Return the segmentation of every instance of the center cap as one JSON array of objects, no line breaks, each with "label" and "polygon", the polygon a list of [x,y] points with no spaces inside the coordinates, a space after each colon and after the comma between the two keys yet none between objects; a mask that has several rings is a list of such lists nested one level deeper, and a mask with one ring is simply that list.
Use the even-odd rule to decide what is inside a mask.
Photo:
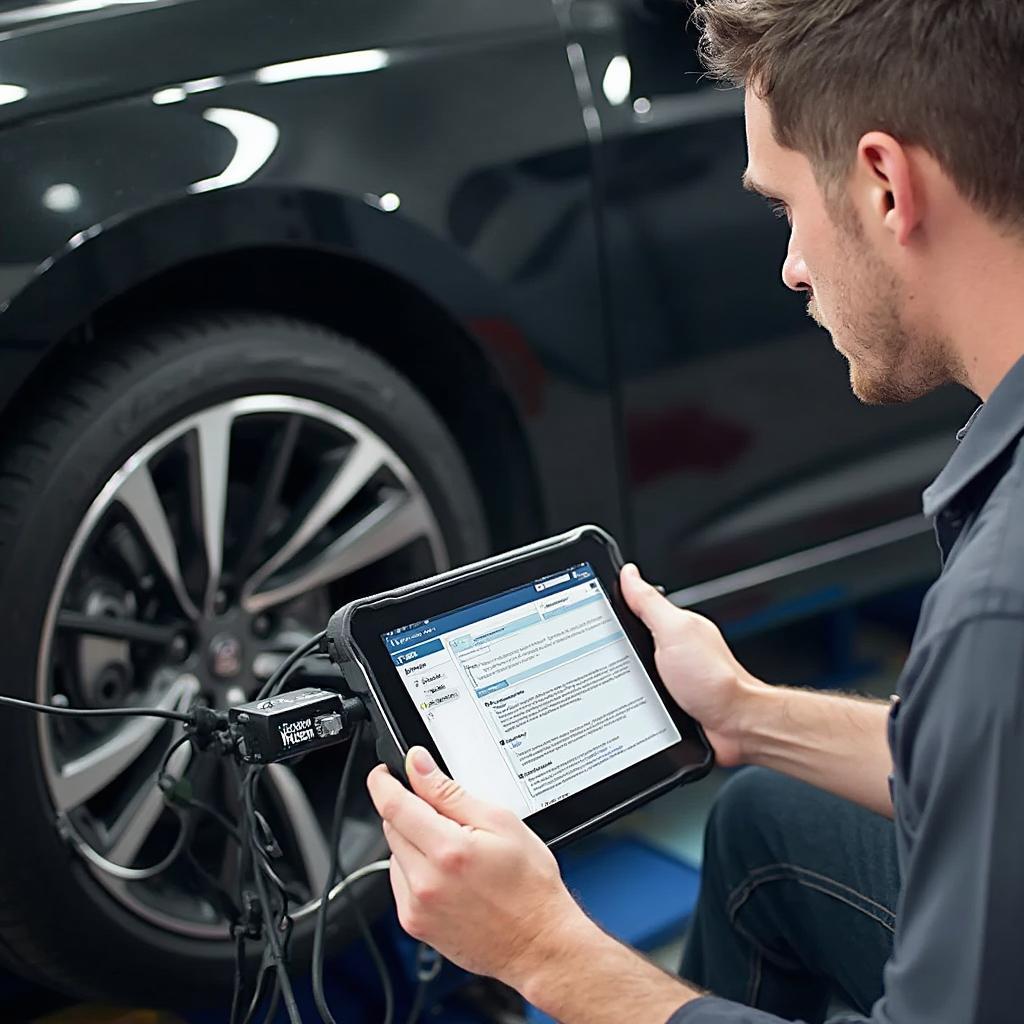
[{"label": "center cap", "polygon": [[234,678],[241,672],[243,663],[243,647],[239,638],[231,634],[223,633],[214,637],[209,643],[209,659],[210,669],[215,676],[222,679]]}]

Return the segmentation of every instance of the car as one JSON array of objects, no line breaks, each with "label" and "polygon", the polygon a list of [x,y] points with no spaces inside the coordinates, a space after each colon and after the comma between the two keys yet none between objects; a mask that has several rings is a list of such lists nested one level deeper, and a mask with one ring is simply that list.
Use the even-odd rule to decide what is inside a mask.
[{"label": "car", "polygon": [[[850,395],[846,365],[777,280],[786,233],[738,183],[745,162],[741,96],[703,78],[683,11],[674,3],[636,0],[98,0],[17,5],[0,6],[0,584],[6,694],[91,708],[240,704],[346,600],[584,522],[602,523],[680,603],[706,610],[730,629],[758,629],[930,577],[937,564],[917,495],[945,458],[970,402],[947,389],[911,406],[866,410]],[[211,997],[230,986],[237,847],[211,814],[196,816],[189,853],[152,878],[119,877],[77,855],[69,835],[117,865],[154,865],[174,844],[178,826],[155,782],[178,726],[155,719],[49,720],[6,708],[0,718],[6,782],[0,802],[0,959],[44,984],[80,994],[169,1003]],[[313,901],[328,867],[326,828],[341,763],[327,751],[267,772],[264,797],[295,895],[295,950],[308,950]],[[355,788],[342,836],[347,867],[381,854],[383,837],[361,786]],[[229,765],[196,758],[191,791],[230,816],[237,784]],[[334,923],[340,942],[354,935],[345,914]],[[192,748],[181,746],[171,763],[183,769]],[[366,896],[383,904],[386,882]]]}]

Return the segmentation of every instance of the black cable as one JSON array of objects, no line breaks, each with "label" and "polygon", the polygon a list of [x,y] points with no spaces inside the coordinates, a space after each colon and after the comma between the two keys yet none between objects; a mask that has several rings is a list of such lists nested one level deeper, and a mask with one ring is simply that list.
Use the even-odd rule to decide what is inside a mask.
[{"label": "black cable", "polygon": [[234,976],[232,996],[229,1015],[229,1024],[238,1024],[238,1013],[240,1009],[243,988],[245,957],[245,931],[236,923],[235,928]]},{"label": "black cable", "polygon": [[[242,1019],[241,1024],[251,1024],[262,1000],[264,985],[271,967],[271,961],[264,955],[261,961],[255,984],[253,995],[245,1015]],[[232,1024],[235,1022],[232,1017]]]},{"label": "black cable", "polygon": [[[241,849],[246,846],[245,840],[238,826],[227,815],[211,804],[192,796],[187,796],[175,786],[161,785],[167,802],[173,806],[183,806],[195,811],[200,811],[220,826],[230,839],[234,841]],[[184,853],[185,858],[212,894],[213,901],[228,918],[236,923],[241,912],[239,907],[223,887],[187,849]],[[165,756],[165,764],[175,748],[181,744],[180,740]],[[174,777],[165,774],[162,768],[157,779]]]},{"label": "black cable", "polygon": [[[380,980],[385,1000],[385,1011],[383,1024],[393,1024],[395,1004],[394,992],[389,970],[378,945],[374,938],[368,922],[355,894],[354,886],[345,888],[345,894],[349,902],[358,927],[372,959]],[[345,872],[339,850],[338,871],[344,878]]]},{"label": "black cable", "polygon": [[[233,765],[238,788],[238,800],[241,813],[239,835],[240,839],[236,862],[237,900],[239,915],[234,921],[234,927],[248,930],[251,925],[252,905],[246,887],[246,880],[252,859],[252,852],[249,842],[245,841],[242,832],[248,825],[245,810],[244,791],[247,778],[242,773],[238,764]],[[244,965],[241,972],[236,974],[244,983]],[[241,998],[241,991],[238,992],[238,1003]],[[266,959],[266,948],[262,957]],[[237,1001],[233,994],[233,1004]],[[236,946],[236,957],[239,952]],[[233,1020],[230,1024],[237,1024]]]},{"label": "black cable", "polygon": [[[216,820],[233,839],[240,845],[245,845],[246,841],[240,830],[227,816],[210,804],[192,797],[187,797],[176,792],[173,796],[174,803],[179,803],[190,808],[201,811]],[[263,864],[265,871],[278,890],[283,894],[287,894],[289,888],[276,872],[265,849],[257,846],[255,852]]]},{"label": "black cable", "polygon": [[335,801],[329,838],[329,865],[326,879],[322,891],[315,924],[312,959],[312,981],[315,1004],[324,1024],[337,1024],[326,1002],[323,984],[323,976],[325,937],[331,892],[338,871],[341,834],[346,798],[356,757],[357,746],[362,732],[362,722],[355,726],[343,768]]},{"label": "black cable", "polygon": [[274,985],[270,1002],[263,1024],[271,1024],[276,1014],[281,995],[281,990],[280,979],[275,975]]},{"label": "black cable", "polygon": [[[254,871],[254,879],[259,899],[264,911],[264,927],[267,935],[276,972],[291,1024],[302,1024],[301,1018],[285,963],[278,930],[278,923],[274,918],[262,862],[257,860]],[[250,844],[254,851],[258,850],[256,813],[255,808],[255,787],[260,769],[254,766],[250,768],[243,785],[246,814],[248,820]]]},{"label": "black cable", "polygon": [[178,778],[168,773],[168,765],[175,751],[194,738],[190,733],[181,737],[168,748],[161,761],[156,777],[158,786],[164,794],[165,801],[171,805],[181,805],[202,812],[217,821],[236,842],[240,843],[244,841],[236,824],[214,806],[194,796],[188,795],[178,787],[184,780],[191,766],[191,761]]},{"label": "black cable", "polygon": [[217,878],[212,875],[198,860],[190,850],[185,850],[183,854],[184,859],[195,873],[199,882],[206,890],[206,894],[213,906],[230,922],[237,923],[241,915],[239,906]]},{"label": "black cable", "polygon": [[326,631],[321,631],[292,652],[285,659],[271,675],[258,693],[256,700],[262,700],[271,695],[277,693],[299,661],[317,650],[326,634]]},{"label": "black cable", "polygon": [[155,877],[168,869],[182,853],[189,838],[189,831],[185,817],[181,811],[172,807],[179,820],[179,832],[171,851],[157,863],[145,868],[134,868],[113,862],[97,852],[84,838],[75,826],[66,812],[59,812],[56,819],[56,827],[59,835],[71,844],[84,859],[100,870],[124,881],[142,881]]},{"label": "black cable", "polygon": [[155,780],[163,795],[166,806],[175,814],[179,822],[179,832],[171,851],[157,863],[145,868],[134,868],[112,862],[97,851],[85,840],[66,812],[58,813],[56,823],[58,833],[70,843],[84,859],[106,873],[126,881],[143,881],[161,874],[173,864],[183,852],[191,836],[188,818],[169,798],[172,787],[164,785],[164,779],[174,779],[173,785],[177,785],[188,771],[188,765],[177,780],[166,772],[171,756],[191,737],[185,736],[170,745],[162,759]]},{"label": "black cable", "polygon": [[431,947],[421,941],[417,946],[416,957],[416,972],[418,982],[406,1024],[415,1024],[423,1011],[426,994],[430,984],[439,974],[443,965],[443,958]]},{"label": "black cable", "polygon": [[[336,1024],[325,999],[323,988],[323,962],[325,951],[325,933],[331,893],[336,877],[345,875],[340,852],[344,810],[352,774],[357,758],[358,744],[362,731],[363,722],[358,722],[355,727],[336,798],[331,827],[328,878],[321,896],[314,933],[313,962],[312,969],[314,998],[322,1020],[327,1024]],[[384,1024],[392,1024],[394,1016],[394,993],[389,971],[352,887],[346,887],[344,891],[362,936],[380,979],[385,1001]]]},{"label": "black cable", "polygon": [[420,980],[417,985],[412,1005],[405,1024],[416,1024],[417,1021],[422,1011],[426,993],[429,983],[428,981]]},{"label": "black cable", "polygon": [[236,843],[244,845],[244,839],[236,824],[231,821],[226,815],[210,804],[194,797],[188,797],[175,793],[173,797],[174,802],[183,804],[191,809],[198,810],[215,820]]},{"label": "black cable", "polygon": [[260,847],[258,843],[254,843],[253,846],[265,875],[273,884],[283,901],[287,899],[288,895],[287,885],[279,876],[270,861],[269,856],[266,851]]},{"label": "black cable", "polygon": [[260,925],[268,943],[264,954],[269,956],[276,972],[283,967],[283,953],[277,933],[275,916],[263,869],[265,853],[260,844],[255,806],[255,792],[261,767],[251,766],[246,773],[242,785],[242,796],[246,827],[247,847],[252,857],[253,879],[256,889],[256,894],[262,917]]},{"label": "black cable", "polygon": [[[291,933],[290,920],[287,916],[287,893],[283,883],[271,866],[266,851],[257,845],[255,832],[252,826],[252,817],[250,817],[249,844],[243,845],[252,846],[263,865],[264,872],[273,880],[281,897],[283,912],[283,921],[287,921],[289,926],[280,955],[282,959],[287,955],[288,940]],[[254,992],[242,1024],[250,1023],[259,1006],[266,977],[270,967],[274,965],[274,957],[267,957],[267,951],[265,947],[255,984]],[[240,947],[236,947],[236,960],[235,987],[233,995],[231,1024],[236,1024],[236,1014],[240,1004],[244,966],[244,931],[242,931],[243,940]],[[277,922],[271,919],[270,906],[261,896],[260,900],[263,916],[263,924],[268,930],[277,928]],[[273,1008],[268,1018],[273,1014],[276,1004],[279,981],[275,981],[275,994],[272,998],[271,1003]],[[259,871],[258,864],[255,871]]]},{"label": "black cable", "polygon": [[168,775],[168,765],[173,755],[178,749],[191,740],[191,735],[187,733],[180,737],[167,748],[161,760],[156,777],[158,785],[165,794],[168,793],[169,787],[164,787],[163,782],[165,776],[174,779],[174,785],[181,781],[181,777],[177,778]]},{"label": "black cable", "polygon": [[[266,932],[272,950],[277,980],[283,996],[287,1013],[291,1024],[302,1024],[301,1015],[299,1011],[284,958],[284,954],[278,933],[278,922],[273,917],[265,923]],[[261,865],[258,865],[254,873],[254,878],[261,903],[267,907],[271,907],[270,897]]]},{"label": "black cable", "polygon": [[[176,789],[188,770],[176,778],[168,773],[169,762],[176,751],[198,734],[204,747],[214,732],[226,729],[226,716],[204,708],[192,709],[188,713],[158,708],[113,708],[85,709],[48,705],[0,695],[0,704],[56,716],[105,718],[148,717],[184,723],[190,727],[189,733],[172,743],[162,757],[156,779],[172,811],[176,804],[202,811],[216,820],[239,843],[240,906],[245,904],[244,884],[250,860],[270,952],[261,968],[245,1021],[249,1021],[258,1008],[263,984],[271,965],[274,969],[274,986],[266,1021],[272,1020],[282,994],[291,1024],[302,1024],[285,961],[292,921],[288,914],[288,893],[260,842],[254,795],[260,769],[251,768],[240,784],[248,843],[241,829],[217,809]],[[332,846],[331,873],[318,910],[320,997],[322,993],[323,926],[334,880],[342,866],[340,856],[340,834],[345,800],[361,724],[355,732],[336,802],[336,835]],[[297,648],[282,662],[260,690],[257,700],[279,692],[300,661],[318,650],[326,633],[322,631]],[[386,966],[359,905],[348,892],[357,920],[381,978],[386,1004],[385,1024],[391,1024],[393,1016],[393,990]],[[181,853],[191,832],[185,816],[178,812],[183,827],[173,850],[159,865],[148,869],[130,869],[110,864],[123,877],[146,877],[169,866]],[[245,930],[237,922],[235,981],[231,1010],[232,1024],[240,1011],[244,978]],[[59,815],[57,826],[81,848],[80,852],[102,868],[108,866],[82,841],[65,815]],[[275,914],[266,879],[272,880],[280,896],[280,915]],[[278,931],[285,927],[284,948]]]},{"label": "black cable", "polygon": [[0,704],[31,710],[46,714],[80,717],[153,717],[188,723],[192,721],[190,716],[186,713],[157,708],[113,708],[91,709],[68,708],[42,704],[6,696],[0,696]]}]

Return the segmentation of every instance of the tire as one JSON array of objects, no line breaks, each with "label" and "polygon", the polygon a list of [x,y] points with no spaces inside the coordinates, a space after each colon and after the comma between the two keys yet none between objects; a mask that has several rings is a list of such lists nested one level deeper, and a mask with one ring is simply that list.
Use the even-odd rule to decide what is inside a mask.
[{"label": "tire", "polygon": [[[314,324],[271,316],[239,313],[204,316],[93,343],[69,353],[68,365],[23,414],[0,446],[0,603],[6,628],[2,692],[28,700],[49,699],[48,680],[61,678],[71,690],[92,678],[78,662],[60,660],[93,640],[47,630],[56,609],[65,609],[93,564],[92,542],[124,509],[117,502],[103,507],[101,490],[122,471],[128,459],[189,419],[248,396],[276,396],[303,411],[300,429],[331,453],[338,442],[329,432],[342,413],[389,452],[386,470],[423,499],[430,542],[419,540],[316,590],[316,614],[323,614],[352,587],[394,585],[396,573],[415,573],[475,559],[489,551],[483,511],[462,456],[440,418],[407,380],[361,345]],[[6,782],[0,794],[0,959],[34,980],[76,996],[179,1006],[186,1001],[208,1005],[231,992],[233,943],[211,927],[195,934],[157,922],[140,897],[122,898],[60,837],[55,827],[54,751],[94,740],[60,732],[28,712],[0,708],[0,739]],[[362,823],[364,842],[351,858],[366,862],[384,850],[366,795],[353,793],[353,822]],[[141,671],[133,676],[140,649],[133,643],[120,645],[125,664],[116,703],[150,699]],[[115,800],[129,769],[76,810],[99,828],[103,800]],[[294,961],[307,958],[312,914],[296,922],[292,943]],[[148,550],[139,586],[155,587],[163,602],[169,592]],[[244,420],[244,431],[284,429],[285,412]],[[107,508],[74,557],[67,553],[84,534],[83,519],[95,508]],[[352,923],[331,909],[336,939],[352,939]],[[200,639],[188,657],[198,677],[207,670]],[[228,428],[229,457],[233,460],[242,430],[235,419]],[[333,749],[313,756],[332,755],[317,771],[337,770],[341,757]],[[236,499],[234,482],[224,484],[229,524]],[[169,745],[165,737],[146,750],[147,764]],[[150,477],[180,457],[170,446]],[[374,892],[379,905],[387,899],[386,883],[380,875]],[[160,842],[163,817],[145,842]],[[186,579],[198,607],[204,594]],[[172,445],[192,444],[187,430]],[[194,909],[183,887],[180,906]],[[223,539],[225,574],[230,541]],[[386,484],[372,494],[393,494]]]}]

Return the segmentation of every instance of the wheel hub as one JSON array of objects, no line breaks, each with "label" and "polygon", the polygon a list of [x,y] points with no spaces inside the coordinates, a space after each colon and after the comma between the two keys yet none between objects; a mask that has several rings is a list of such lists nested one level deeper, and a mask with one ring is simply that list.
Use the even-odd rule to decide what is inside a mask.
[{"label": "wheel hub", "polygon": [[218,633],[210,643],[208,656],[210,669],[214,676],[221,680],[233,679],[241,673],[243,666],[244,648],[241,640],[236,636],[226,633]]},{"label": "wheel hub", "polygon": [[[295,644],[296,637],[293,633],[286,635],[274,630],[267,615],[253,616],[236,605],[224,606],[224,613],[202,618],[196,625],[198,637],[196,671],[208,701],[215,707],[226,708],[252,698],[270,673]],[[304,629],[299,635],[300,640],[312,634]]]},{"label": "wheel hub", "polygon": [[203,654],[200,675],[204,682],[214,686],[230,681],[245,685],[251,682],[251,663],[257,647],[262,648],[267,641],[258,641],[253,635],[251,617],[239,608],[227,608],[223,614],[204,617],[195,624],[198,637],[198,649]]}]

